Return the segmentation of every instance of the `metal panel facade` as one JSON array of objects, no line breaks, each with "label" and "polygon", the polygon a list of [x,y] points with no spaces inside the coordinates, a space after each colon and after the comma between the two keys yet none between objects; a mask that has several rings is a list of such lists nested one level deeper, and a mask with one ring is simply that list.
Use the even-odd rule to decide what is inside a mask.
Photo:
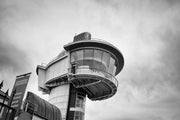
[{"label": "metal panel facade", "polygon": [[68,73],[68,68],[67,70],[68,66],[68,61],[67,57],[64,58],[54,63],[50,66],[47,68],[46,75],[46,83],[49,79],[50,80],[54,78],[62,75]]}]

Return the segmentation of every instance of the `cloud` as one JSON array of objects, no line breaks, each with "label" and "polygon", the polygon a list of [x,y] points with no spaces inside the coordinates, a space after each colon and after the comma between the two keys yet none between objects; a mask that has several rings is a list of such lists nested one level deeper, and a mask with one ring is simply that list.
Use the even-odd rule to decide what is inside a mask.
[{"label": "cloud", "polygon": [[[12,38],[10,30],[12,26],[13,29],[14,22],[15,23],[19,21],[14,18],[16,18],[15,15],[16,7],[11,3],[1,1],[0,8],[0,78],[1,80],[5,80],[3,89],[11,88],[9,89],[11,90],[15,80],[15,76],[21,74],[28,72],[30,72],[31,66],[32,66],[28,55],[26,51],[19,46],[15,40],[14,42],[15,37],[13,38]],[[14,8],[14,11],[10,11],[13,10]]]},{"label": "cloud", "polygon": [[[180,89],[180,74],[179,76],[180,67],[179,62],[180,64],[180,58],[179,54],[180,48],[180,37],[179,32],[180,34],[180,28],[179,30],[180,24],[179,23],[175,24],[177,27],[177,29],[174,28],[173,30],[169,29],[164,30],[161,35],[162,40],[166,43],[163,51],[162,56],[161,58],[164,70],[161,72],[165,75],[164,76],[168,82],[171,86],[171,87],[175,87],[175,88],[179,93]],[[180,23],[180,18],[179,21]]]},{"label": "cloud", "polygon": [[1,80],[5,80],[4,85],[5,83],[5,87],[3,88],[9,88],[11,89],[14,82],[15,76],[19,74],[22,74],[26,72],[30,72],[27,70],[30,69],[30,62],[26,53],[22,50],[12,43],[9,42],[6,37],[1,34],[0,41],[0,78]]},{"label": "cloud", "polygon": [[[106,40],[114,45],[122,51],[125,59],[125,65],[123,70],[117,77],[119,81],[119,86],[117,94],[108,100],[99,102],[87,102],[87,118],[96,120],[97,119],[139,120],[143,119],[148,120],[171,120],[175,120],[179,118],[178,114],[179,106],[179,95],[180,85],[179,81],[180,77],[178,72],[180,68],[179,63],[180,62],[179,53],[180,44],[179,42],[180,4],[179,0],[158,0],[154,1],[150,0],[92,0],[69,1],[59,0],[54,0],[50,1],[46,0],[41,1],[29,0],[16,0],[12,1],[1,1],[0,6],[0,74],[1,78],[7,78],[11,73],[13,77],[19,70],[19,73],[27,70],[33,67],[32,71],[34,72],[33,81],[30,82],[33,89],[37,79],[35,72],[36,65],[42,62],[47,62],[60,52],[59,48],[63,48],[63,45],[71,42],[74,34],[85,31],[91,32],[93,37],[101,38]],[[167,119],[162,116],[165,114]],[[177,106],[175,110],[172,107]],[[137,117],[136,113],[138,113],[139,117]],[[9,79],[9,84],[12,84]]]},{"label": "cloud", "polygon": [[[5,42],[1,40],[0,43],[0,64],[1,68],[0,66],[0,71],[2,71],[6,69],[11,69],[15,72],[20,71],[27,69],[27,67],[29,63],[29,60],[28,62],[27,57],[25,53],[17,47],[11,43],[10,43],[7,41]],[[7,38],[3,38],[1,34],[1,39],[5,39]]]},{"label": "cloud", "polygon": [[[125,118],[121,117],[123,118],[117,118],[111,120],[164,120],[164,118],[155,116],[143,117],[143,115],[139,115],[137,116],[133,116],[123,117]],[[107,120],[109,119],[105,119],[103,120]]]},{"label": "cloud", "polygon": [[[111,1],[107,0],[98,1],[100,0],[95,0],[96,4],[102,9],[102,14],[100,14],[102,19],[100,24],[102,25],[104,29],[110,29],[111,35],[109,39],[113,38],[112,42],[119,47],[123,54],[125,58],[125,65],[123,70],[118,77],[122,86],[129,86],[133,88],[132,91],[133,95],[138,99],[144,101],[148,101],[157,100],[169,96],[171,96],[171,92],[178,92],[173,88],[178,86],[179,76],[177,72],[179,71],[179,57],[178,53],[179,49],[179,36],[177,36],[179,33],[179,10],[180,3],[175,0],[171,1],[167,0],[168,1],[159,0],[155,2],[148,0],[143,1],[141,0],[130,1],[132,0],[122,1],[115,0]],[[166,91],[168,94],[167,96],[161,93]]]}]

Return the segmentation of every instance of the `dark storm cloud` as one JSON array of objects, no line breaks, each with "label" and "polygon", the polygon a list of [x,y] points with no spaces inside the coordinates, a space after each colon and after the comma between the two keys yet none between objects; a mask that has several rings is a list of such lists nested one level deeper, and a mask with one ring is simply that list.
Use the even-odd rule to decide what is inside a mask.
[{"label": "dark storm cloud", "polygon": [[20,49],[11,43],[10,43],[6,40],[5,40],[6,38],[1,35],[0,40],[1,38],[0,43],[0,71],[2,71],[8,69],[13,69],[14,72],[25,70],[29,64],[29,62],[26,57],[27,57],[25,53]]},{"label": "dark storm cloud", "polygon": [[1,31],[0,40],[0,81],[5,79],[4,84],[3,90],[10,89],[10,92],[14,83],[15,77],[16,76],[20,74],[27,73],[25,72],[30,72],[31,65],[27,55],[24,51],[14,44],[9,41],[8,37],[7,37],[1,34],[3,33]]},{"label": "dark storm cloud", "polygon": [[21,49],[18,46],[11,36],[11,34],[9,31],[11,30],[11,26],[13,28],[15,24],[21,20],[23,20],[19,18],[23,18],[24,15],[22,13],[20,17],[17,17],[19,13],[19,9],[18,5],[21,5],[19,4],[14,4],[14,2],[2,1],[0,3],[0,71],[6,70],[9,69],[13,70],[15,72],[22,71],[26,69],[29,64],[26,53]]},{"label": "dark storm cloud", "polygon": [[[24,10],[20,10],[20,6],[19,8],[21,2],[18,3],[17,1],[6,1],[2,0],[4,1],[0,1],[0,81],[3,80],[5,80],[3,89],[10,89],[10,92],[14,83],[15,77],[15,76],[28,72],[30,72],[32,67],[26,51],[21,48],[16,41],[16,36],[15,34],[12,38],[12,32],[11,30],[15,29],[15,31],[18,31],[16,24],[22,22],[25,18],[26,20],[28,14],[22,14],[25,12],[21,12]],[[16,30],[15,28],[16,26]]]}]

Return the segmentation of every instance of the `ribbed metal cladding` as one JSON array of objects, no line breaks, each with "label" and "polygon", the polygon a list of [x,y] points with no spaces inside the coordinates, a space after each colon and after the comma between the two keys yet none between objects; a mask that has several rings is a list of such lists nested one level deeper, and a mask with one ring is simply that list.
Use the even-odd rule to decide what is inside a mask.
[{"label": "ribbed metal cladding", "polygon": [[79,34],[74,37],[74,42],[84,40],[91,40],[91,34],[88,32],[84,32],[80,34]]},{"label": "ribbed metal cladding", "polygon": [[32,104],[33,110],[33,114],[37,115],[49,120],[62,120],[61,115],[61,111],[55,106],[51,104],[43,99],[42,99],[38,96],[31,92],[28,92],[27,95],[26,102],[30,104]]}]

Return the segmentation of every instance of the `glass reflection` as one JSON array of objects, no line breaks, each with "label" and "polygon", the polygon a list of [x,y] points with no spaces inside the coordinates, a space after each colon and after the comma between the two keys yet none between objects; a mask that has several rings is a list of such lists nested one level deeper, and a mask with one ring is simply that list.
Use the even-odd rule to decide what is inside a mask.
[{"label": "glass reflection", "polygon": [[83,59],[84,63],[83,65],[86,65],[90,67],[88,68],[93,68],[93,49],[85,49],[84,52],[84,61]]},{"label": "glass reflection", "polygon": [[111,54],[103,50],[90,48],[86,48],[88,49],[78,50],[71,53],[71,63],[75,63],[74,62],[77,64],[77,68],[85,68],[82,66],[88,66],[88,68],[96,70],[98,70],[110,73],[110,74],[115,75],[116,69],[116,67],[115,62],[116,62],[114,58]]},{"label": "glass reflection", "polygon": [[79,111],[75,111],[75,115],[74,120],[84,120],[84,113]]},{"label": "glass reflection", "polygon": [[102,63],[104,64],[106,68],[106,73],[108,71],[110,59],[111,57],[109,53],[105,52],[103,52],[103,56]]},{"label": "glass reflection", "polygon": [[115,73],[113,73],[114,71],[114,67],[115,67],[114,63],[115,65],[115,61],[111,56],[110,60],[109,69],[108,73],[113,74]]}]

